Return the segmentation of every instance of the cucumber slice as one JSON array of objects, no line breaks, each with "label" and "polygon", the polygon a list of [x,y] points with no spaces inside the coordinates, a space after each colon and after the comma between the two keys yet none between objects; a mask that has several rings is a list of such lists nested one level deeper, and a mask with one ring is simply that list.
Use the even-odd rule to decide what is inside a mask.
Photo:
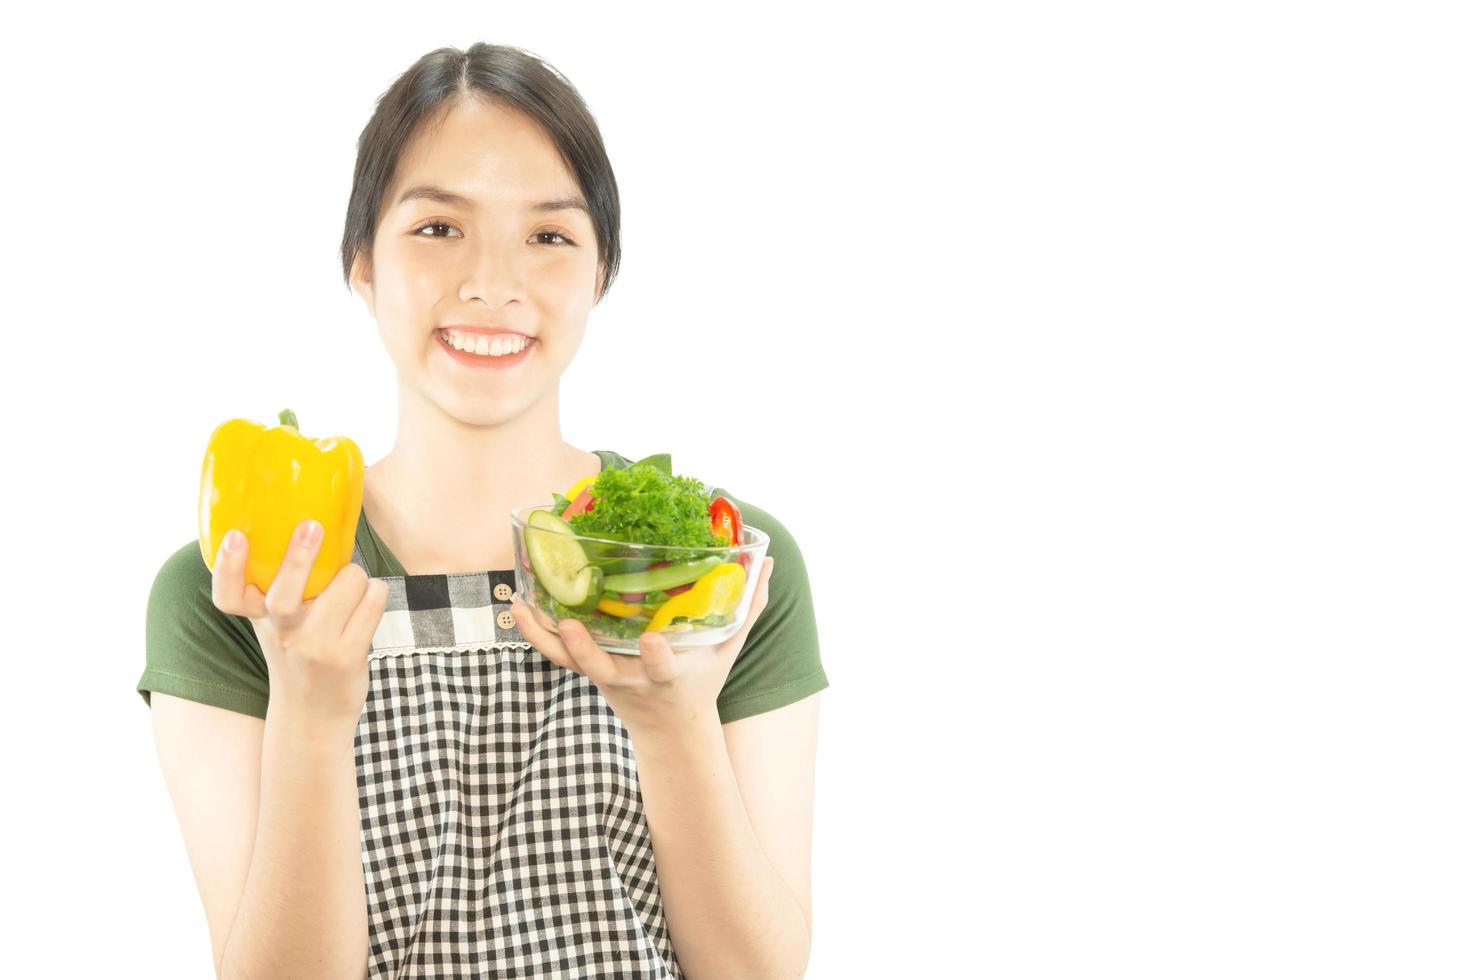
[{"label": "cucumber slice", "polygon": [[667,589],[694,582],[725,561],[718,554],[709,556],[689,562],[624,574],[606,575],[603,588],[618,592],[635,593]]},{"label": "cucumber slice", "polygon": [[601,569],[588,563],[587,555],[574,536],[574,532],[568,523],[548,511],[531,511],[525,533],[525,545],[534,574],[550,596],[558,602],[579,612],[589,612],[595,608],[603,589]]}]

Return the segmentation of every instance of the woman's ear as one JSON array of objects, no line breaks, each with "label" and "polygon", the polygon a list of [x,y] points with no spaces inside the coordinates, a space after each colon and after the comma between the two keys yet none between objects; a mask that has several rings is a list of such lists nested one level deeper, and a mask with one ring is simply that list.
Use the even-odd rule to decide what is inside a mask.
[{"label": "woman's ear", "polygon": [[372,286],[370,280],[370,263],[363,252],[359,251],[353,261],[350,278],[352,290],[363,300],[371,314],[375,317],[375,304]]}]

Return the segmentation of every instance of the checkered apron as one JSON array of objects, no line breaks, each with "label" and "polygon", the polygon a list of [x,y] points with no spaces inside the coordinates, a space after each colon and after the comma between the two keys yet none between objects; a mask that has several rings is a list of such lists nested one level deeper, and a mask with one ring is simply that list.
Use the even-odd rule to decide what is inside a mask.
[{"label": "checkered apron", "polygon": [[[590,679],[552,663],[523,638],[509,611],[513,571],[387,577],[388,604],[369,651],[370,685],[355,740],[363,861],[369,916],[369,977],[681,978],[664,917],[630,735]],[[351,560],[367,569],[360,547]]]}]

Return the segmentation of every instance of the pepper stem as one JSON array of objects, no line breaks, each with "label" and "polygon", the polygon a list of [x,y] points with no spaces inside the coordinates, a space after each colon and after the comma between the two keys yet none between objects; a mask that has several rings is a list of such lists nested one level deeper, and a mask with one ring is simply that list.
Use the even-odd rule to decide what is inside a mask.
[{"label": "pepper stem", "polygon": [[289,426],[299,430],[296,414],[288,408],[283,410],[279,414],[280,425]]}]

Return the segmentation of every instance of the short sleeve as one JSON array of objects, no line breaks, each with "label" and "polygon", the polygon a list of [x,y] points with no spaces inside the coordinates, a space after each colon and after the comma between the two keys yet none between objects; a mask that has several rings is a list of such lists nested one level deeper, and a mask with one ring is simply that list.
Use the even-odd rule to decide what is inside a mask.
[{"label": "short sleeve", "polygon": [[767,605],[756,620],[716,702],[722,725],[789,705],[829,686],[820,656],[813,597],[802,555],[792,534],[769,513],[716,487],[712,492],[728,497],[740,510],[742,522],[771,535],[767,556],[774,558]]},{"label": "short sleeve", "polygon": [[149,594],[146,617],[145,668],[135,689],[151,708],[151,693],[159,692],[265,719],[268,697],[268,670],[254,630],[247,618],[223,613],[212,602],[212,576],[195,539],[167,558],[156,575]]}]

